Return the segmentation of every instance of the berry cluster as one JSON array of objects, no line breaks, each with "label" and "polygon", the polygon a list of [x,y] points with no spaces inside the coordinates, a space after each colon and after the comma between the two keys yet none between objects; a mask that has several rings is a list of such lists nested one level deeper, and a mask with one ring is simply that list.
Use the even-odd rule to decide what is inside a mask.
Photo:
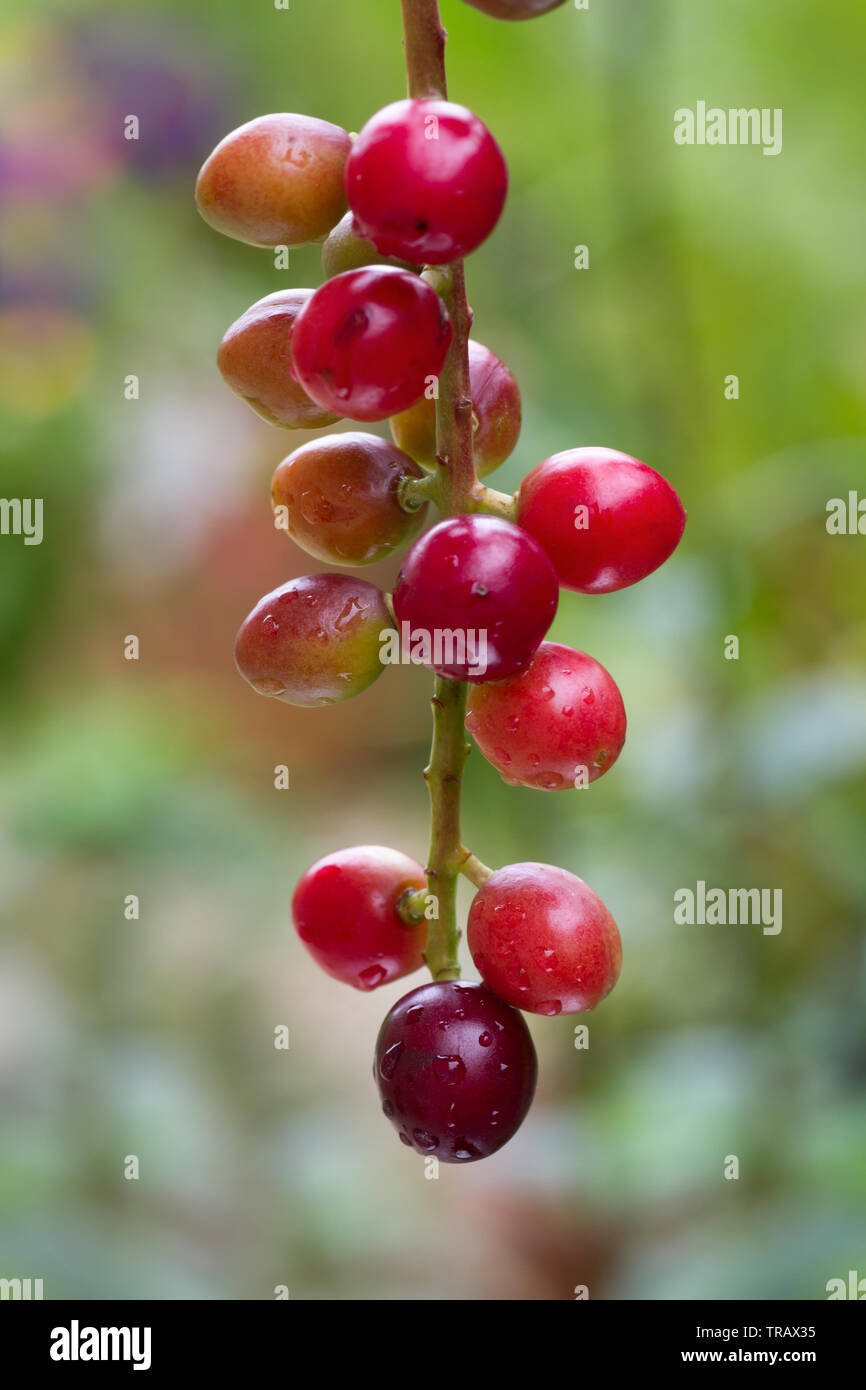
[{"label": "berry cluster", "polygon": [[[323,241],[324,283],[317,289],[283,289],[254,304],[226,331],[217,362],[228,385],[270,423],[290,430],[389,419],[394,442],[360,431],[331,434],[303,444],[278,465],[271,484],[275,522],[317,560],[358,567],[384,558],[417,536],[432,501],[444,516],[411,545],[391,596],[364,580],[332,572],[295,579],[262,598],[242,624],[236,642],[236,666],[256,692],[299,705],[331,704],[362,692],[382,673],[384,639],[407,641],[436,675],[433,747],[427,777],[433,812],[427,869],[396,850],[366,845],[328,854],[302,875],[291,908],[298,935],[324,971],[364,992],[428,966],[434,981],[405,995],[386,1016],[377,1040],[374,1072],[384,1111],[406,1145],[447,1162],[467,1162],[493,1153],[517,1130],[536,1087],[536,1057],[523,1014],[571,1014],[593,1009],[615,985],[621,965],[620,932],[605,905],[582,879],[549,864],[519,862],[491,872],[464,846],[459,833],[459,793],[467,730],[507,783],[545,790],[582,788],[608,772],[623,748],[627,719],[617,683],[593,657],[546,639],[562,588],[599,595],[636,583],[661,565],[681,540],[686,514],[672,486],[652,468],[621,452],[584,446],[557,454],[532,469],[513,498],[479,481],[511,455],[520,431],[520,394],[512,374],[489,349],[470,339],[462,260],[491,234],[503,209],[507,186],[506,161],[479,117],[446,99],[437,0],[405,0],[403,8],[411,96],[379,110],[356,137],[325,121],[289,113],[260,117],[228,135],[205,162],[196,185],[199,211],[217,230],[257,246]],[[460,982],[454,899],[461,872],[477,886],[468,921],[468,945],[483,983]],[[469,0],[475,7],[503,19],[524,19],[553,8],[559,0]]]}]

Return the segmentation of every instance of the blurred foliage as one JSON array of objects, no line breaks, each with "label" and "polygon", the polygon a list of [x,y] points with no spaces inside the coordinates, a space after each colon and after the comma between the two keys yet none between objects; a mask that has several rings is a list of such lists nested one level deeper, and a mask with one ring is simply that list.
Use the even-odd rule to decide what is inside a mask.
[{"label": "blurred foliage", "polygon": [[[312,859],[342,844],[374,840],[425,855],[426,674],[395,669],[353,704],[320,712],[271,708],[240,684],[230,660],[235,626],[261,592],[314,566],[269,526],[269,473],[295,440],[272,431],[223,390],[212,359],[223,328],[253,300],[287,282],[267,254],[214,235],[196,218],[191,189],[199,162],[230,127],[272,108],[306,111],[355,129],[403,88],[397,0],[292,0],[289,11],[209,0],[117,5],[7,1],[0,36],[0,450],[4,495],[45,497],[45,543],[0,538],[0,654],[3,666],[0,789],[0,1275],[44,1277],[47,1297],[268,1298],[278,1283],[302,1298],[567,1299],[585,1282],[595,1298],[822,1298],[827,1279],[866,1267],[866,1041],[863,1012],[866,782],[866,538],[826,534],[827,499],[866,489],[866,337],[861,305],[866,140],[861,94],[866,12],[858,0],[600,1],[526,25],[499,25],[457,0],[444,0],[451,96],[476,108],[500,138],[511,168],[511,196],[500,227],[468,265],[477,336],[509,362],[525,393],[525,427],[517,452],[492,482],[505,490],[551,451],[592,442],[623,448],[661,469],[682,493],[691,517],[677,557],[636,589],[596,599],[564,594],[553,636],[591,651],[619,680],[630,717],[629,743],[615,771],[585,794],[506,789],[476,752],[466,779],[465,839],[488,862],[541,858],[582,873],[611,905],[625,937],[624,977],[590,1024],[590,1051],[574,1050],[572,1020],[532,1020],[542,1062],[538,1101],[518,1137],[494,1160],[429,1181],[380,1117],[368,1071],[378,1021],[403,986],[363,998],[319,975],[293,937],[287,907],[295,879]],[[784,108],[784,153],[674,145],[673,111],[697,102]],[[784,928],[674,926],[673,893],[702,879],[711,885],[782,888]],[[292,252],[290,284],[318,283],[318,249]],[[128,112],[141,117],[140,142],[121,139]],[[291,791],[273,790],[275,764],[290,766]],[[141,1181],[123,1180],[125,1155],[140,1156]],[[141,660],[122,660],[128,633],[140,636]],[[290,1027],[290,1051],[274,1050],[276,1025]],[[726,635],[740,637],[740,660],[723,659]],[[124,400],[124,377],[135,373],[142,397]],[[127,895],[140,896],[140,920],[123,917]],[[590,269],[573,269],[578,244],[590,247]],[[740,376],[740,400],[723,395],[728,374]],[[739,1181],[722,1177],[729,1154],[740,1159]],[[370,576],[390,586],[398,560]]]}]

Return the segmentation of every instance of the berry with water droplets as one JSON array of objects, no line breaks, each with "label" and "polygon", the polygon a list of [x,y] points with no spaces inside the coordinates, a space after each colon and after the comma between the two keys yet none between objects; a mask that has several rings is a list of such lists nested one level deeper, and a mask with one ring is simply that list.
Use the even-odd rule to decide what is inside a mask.
[{"label": "berry with water droplets", "polygon": [[[519,437],[521,425],[521,399],[517,382],[506,366],[484,345],[469,339],[468,354],[474,430],[473,446],[476,471],[479,477],[484,477],[500,466],[511,454]],[[412,407],[389,420],[395,442],[417,462],[430,469],[436,465],[436,402],[422,396]]]},{"label": "berry with water droplets", "polygon": [[333,704],[362,692],[381,674],[383,667],[380,657],[382,635],[394,627],[382,591],[360,578],[328,573],[295,578],[262,598],[242,624],[235,643],[235,659],[240,674],[261,694],[302,706]]},{"label": "berry with water droplets", "polygon": [[321,407],[364,422],[384,419],[407,408],[419,398],[442,370],[452,338],[451,324],[440,297],[422,278],[400,269],[378,266],[345,272],[325,282],[312,296],[296,319],[292,344],[294,374],[306,391]]},{"label": "berry with water droplets", "polygon": [[413,643],[428,650],[420,659],[441,675],[470,682],[496,680],[509,675],[529,661],[553,620],[559,600],[555,573],[543,550],[526,531],[498,517],[465,514],[441,521],[415,543],[404,561],[393,595],[394,611],[400,624],[408,623]]},{"label": "berry with water droplets", "polygon": [[477,685],[470,691],[466,725],[486,758],[508,783],[552,791],[581,787],[598,779],[614,764],[623,746],[626,733],[626,715],[619,689],[607,670],[589,655],[557,643],[543,641],[527,665],[507,679]]},{"label": "berry with water droplets", "polygon": [[346,210],[344,175],[351,144],[347,131],[329,122],[301,114],[277,113],[258,117],[228,134],[215,148],[200,170],[196,185],[196,202],[203,219],[220,233],[259,247],[285,246],[294,247],[324,239]]},{"label": "berry with water droplets", "polygon": [[384,1018],[376,1044],[374,1072],[385,1114],[397,1131],[401,1141],[421,1154],[434,1156],[445,1163],[465,1163],[491,1155],[511,1138],[524,1120],[536,1087],[537,1061],[530,1033],[522,1016],[482,985],[459,981],[426,984],[401,998]]},{"label": "berry with water droplets", "polygon": [[369,564],[384,558],[419,532],[427,511],[426,504],[409,512],[400,503],[400,484],[425,476],[415,463],[391,443],[372,434],[347,432],[313,440],[301,446],[279,464],[272,479],[272,496],[276,525],[285,530],[306,552],[327,563],[355,565]]},{"label": "berry with water droplets", "polygon": [[572,1014],[591,1010],[611,991],[620,973],[622,950],[618,927],[605,905],[587,884],[568,871],[544,863],[515,863],[493,872],[475,896],[468,917],[467,938],[472,957],[487,986],[514,1007],[543,1015]]},{"label": "berry with water droplets", "polygon": [[294,324],[300,311],[314,292],[308,289],[285,289],[268,295],[251,306],[226,331],[217,354],[217,365],[228,386],[269,423],[285,428],[300,429],[315,429],[335,423],[340,417],[326,411],[309,397],[292,375],[291,344]]},{"label": "berry with water droplets", "polygon": [[640,581],[664,563],[679,543],[687,516],[678,495],[664,477],[634,457],[609,449],[592,447],[564,451],[544,461],[523,479],[517,497],[517,521],[534,535],[551,558],[562,586],[579,592],[596,594],[615,591]]},{"label": "berry with water droplets", "polygon": [[563,4],[565,0],[465,0],[469,5],[492,17],[507,21],[525,20],[543,15]]},{"label": "berry with water droplets", "polygon": [[426,877],[421,865],[403,853],[386,847],[363,845],[332,853],[314,863],[300,879],[292,900],[292,915],[298,935],[314,959],[328,974],[366,992],[415,971],[422,965],[427,922],[408,923],[399,915],[399,903],[406,894],[426,889]]},{"label": "berry with water droplets", "polygon": [[354,143],[346,166],[346,190],[357,230],[375,244],[381,253],[421,264],[443,264],[467,255],[489,236],[502,212],[508,185],[507,168],[501,150],[485,124],[465,107],[440,99],[405,99],[386,106],[369,120]]}]

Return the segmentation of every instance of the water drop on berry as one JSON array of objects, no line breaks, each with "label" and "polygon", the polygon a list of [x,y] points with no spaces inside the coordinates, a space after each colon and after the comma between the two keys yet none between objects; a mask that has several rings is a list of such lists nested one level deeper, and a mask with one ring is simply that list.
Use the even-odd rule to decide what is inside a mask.
[{"label": "water drop on berry", "polygon": [[387,1080],[392,1080],[401,1055],[403,1051],[403,1042],[397,1041],[389,1047],[382,1058],[380,1065],[380,1071],[382,1076]]},{"label": "water drop on berry", "polygon": [[465,1065],[459,1056],[453,1055],[448,1056],[439,1055],[434,1058],[433,1065],[433,1072],[439,1082],[444,1085],[456,1085],[464,1080],[466,1073]]}]

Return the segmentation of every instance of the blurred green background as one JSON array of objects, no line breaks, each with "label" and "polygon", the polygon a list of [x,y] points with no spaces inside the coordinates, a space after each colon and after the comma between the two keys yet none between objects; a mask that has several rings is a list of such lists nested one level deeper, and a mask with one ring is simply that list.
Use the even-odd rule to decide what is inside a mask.
[{"label": "blurred green background", "polygon": [[[826,501],[866,487],[864,6],[857,0],[596,0],[528,24],[498,24],[457,0],[443,0],[451,96],[475,108],[498,136],[511,167],[511,195],[499,229],[467,263],[476,334],[510,365],[524,389],[525,427],[515,456],[489,481],[505,490],[550,452],[604,443],[644,458],[674,482],[690,512],[685,540],[670,563],[636,588],[600,598],[564,594],[552,636],[590,651],[616,676],[629,711],[629,740],[615,771],[586,793],[550,794],[506,788],[476,751],[466,772],[465,840],[488,863],[541,858],[580,873],[610,904],[624,935],[625,969],[615,993],[590,1019],[590,1050],[574,1049],[574,1019],[531,1019],[542,1065],[536,1104],[516,1139],[491,1160],[429,1180],[380,1113],[369,1068],[380,1017],[417,977],[364,997],[321,975],[295,939],[288,913],[293,884],[310,861],[339,846],[376,841],[425,857],[429,677],[397,668],[347,706],[299,711],[255,697],[232,668],[234,630],[260,593],[316,566],[271,526],[268,482],[278,460],[305,437],[270,430],[223,387],[213,360],[224,327],[261,294],[320,280],[318,248],[293,252],[287,276],[267,253],[219,238],[196,215],[191,192],[199,163],[228,129],[267,110],[305,111],[353,129],[404,90],[398,0],[291,0],[290,10],[228,1],[5,3],[0,43],[0,442],[4,497],[45,497],[44,544],[0,537],[3,756],[0,768],[0,1277],[43,1277],[46,1298],[271,1298],[277,1284],[303,1299],[569,1299],[582,1283],[594,1298],[824,1298],[827,1279],[866,1269],[866,1059],[863,922],[866,899],[866,537],[827,535]],[[673,111],[697,103],[784,108],[784,151],[676,146]],[[673,893],[702,879],[712,886],[783,889],[784,929],[674,925]],[[367,576],[390,588],[399,558]],[[140,141],[121,138],[128,113],[140,116]],[[126,634],[140,637],[140,661],[122,659]],[[278,763],[290,767],[291,790],[273,789]],[[740,1180],[724,1180],[725,1156],[739,1156]],[[573,268],[576,245],[590,247],[590,269]],[[140,377],[140,400],[123,398],[128,374]],[[123,916],[128,894],[140,896],[139,920]],[[739,660],[724,659],[726,636],[739,636]],[[279,1024],[290,1028],[289,1051],[273,1047]],[[740,377],[740,399],[724,398],[729,373]]]}]

